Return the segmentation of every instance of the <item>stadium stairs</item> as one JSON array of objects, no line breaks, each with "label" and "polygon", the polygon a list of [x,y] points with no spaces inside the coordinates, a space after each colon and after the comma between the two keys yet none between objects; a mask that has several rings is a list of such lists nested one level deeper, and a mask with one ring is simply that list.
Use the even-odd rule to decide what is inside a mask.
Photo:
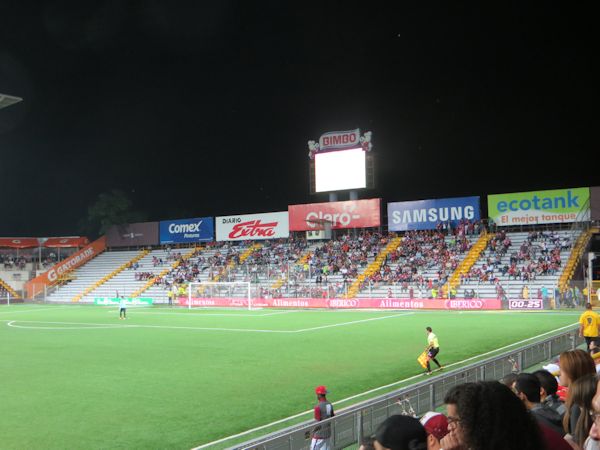
[{"label": "stadium stairs", "polygon": [[[167,300],[167,291],[156,285],[156,282],[168,275],[172,271],[177,269],[181,264],[181,260],[175,260],[169,267],[165,268],[160,267],[161,270],[153,277],[145,281],[145,282],[142,286],[137,288],[131,295],[133,297],[138,297],[144,294],[154,300],[154,302],[163,302]],[[182,255],[182,260],[186,262],[202,251],[202,247],[194,247],[189,251]],[[147,270],[142,269],[145,273]]]},{"label": "stadium stairs", "polygon": [[[115,277],[126,269],[130,268],[134,264],[138,262],[149,253],[149,250],[144,249],[132,259],[122,264],[111,272],[95,282],[90,286],[89,286],[81,293],[73,297],[72,302],[78,302],[85,297],[87,301],[93,301],[93,297],[109,297],[112,295],[116,296],[117,290],[112,290],[107,292],[103,292],[99,288]],[[120,292],[119,295],[127,295],[123,292]]]},{"label": "stadium stairs", "polygon": [[449,282],[442,287],[443,296],[447,297],[449,291],[458,287],[460,283],[460,278],[461,274],[467,274],[479,258],[481,254],[486,248],[489,242],[495,235],[491,233],[484,232],[480,236],[476,243],[475,243],[450,277]]},{"label": "stadium stairs", "polygon": [[[295,263],[293,267],[302,267],[308,262],[311,257],[313,253],[310,249],[299,259]],[[271,286],[272,290],[280,289],[287,281],[290,275],[286,273],[287,276],[278,278]]]},{"label": "stadium stairs", "polygon": [[400,245],[402,241],[402,237],[396,236],[384,247],[370,264],[366,268],[363,273],[359,274],[355,280],[352,283],[348,289],[347,298],[355,298],[366,279],[378,271],[386,260],[389,253],[396,250]]},{"label": "stadium stairs", "polygon": [[599,231],[597,228],[591,228],[581,234],[574,245],[570,256],[560,277],[558,285],[561,293],[565,292],[569,286],[578,264],[583,254],[587,247],[592,236]]},{"label": "stadium stairs", "polygon": [[6,292],[10,294],[12,298],[16,298],[17,299],[21,298],[19,294],[7,283],[1,278],[0,279],[0,287],[4,289]]},{"label": "stadium stairs", "polygon": [[[138,251],[113,251],[109,252],[104,252],[87,263],[71,272],[72,279],[63,285],[58,287],[48,296],[46,300],[52,302],[69,302],[77,295],[81,293],[88,287],[94,284],[96,281],[113,272],[115,268],[120,266],[130,261],[141,253]],[[113,297],[114,291],[111,295]]]},{"label": "stadium stairs", "polygon": [[[523,286],[527,285],[529,289],[529,298],[537,298],[537,290],[545,286],[551,293],[555,287],[557,287],[560,275],[571,253],[571,250],[564,250],[560,252],[561,264],[559,272],[553,275],[538,275],[535,280],[528,281],[509,279],[508,275],[503,276],[499,270],[494,270],[493,276],[498,278],[500,284],[505,290],[509,299],[520,299]],[[460,289],[475,289],[478,298],[497,298],[496,290],[495,286],[492,282],[482,283],[478,281],[470,281],[458,286]],[[514,252],[518,252],[523,242],[527,240],[529,232],[510,232],[506,235],[511,241],[511,245],[504,256],[502,256],[500,267],[506,265],[510,266],[510,254]],[[475,268],[480,268],[485,264],[487,259],[487,249],[481,253],[480,257],[473,266]],[[561,237],[573,237],[573,232],[569,231],[555,231]],[[459,291],[458,297],[463,298],[465,293]],[[526,263],[520,262],[516,267],[521,267]],[[533,246],[539,245],[539,241],[534,241]],[[553,247],[549,242],[548,247]]]}]

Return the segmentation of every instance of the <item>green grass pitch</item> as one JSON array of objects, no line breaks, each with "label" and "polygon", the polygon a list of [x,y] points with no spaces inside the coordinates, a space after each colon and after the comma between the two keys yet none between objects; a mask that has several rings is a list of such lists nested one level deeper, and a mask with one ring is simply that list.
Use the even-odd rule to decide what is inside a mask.
[{"label": "green grass pitch", "polygon": [[[116,308],[75,305],[13,305],[0,307],[0,398],[2,414],[0,429],[2,449],[187,449],[310,410],[315,403],[314,386],[325,384],[331,391],[329,397],[339,409],[350,404],[337,401],[422,373],[415,359],[426,345],[425,326],[432,326],[440,340],[440,362],[447,365],[576,323],[579,313],[435,312],[381,311],[190,310],[174,308],[129,308],[127,321],[119,320]],[[310,419],[309,413],[297,420]]]}]

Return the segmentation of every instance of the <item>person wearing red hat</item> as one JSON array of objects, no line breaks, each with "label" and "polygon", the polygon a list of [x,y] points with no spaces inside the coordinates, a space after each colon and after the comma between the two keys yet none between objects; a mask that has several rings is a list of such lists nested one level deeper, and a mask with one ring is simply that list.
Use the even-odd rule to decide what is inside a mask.
[{"label": "person wearing red hat", "polygon": [[[319,386],[314,389],[319,403],[314,407],[314,418],[319,422],[332,417],[335,415],[333,405],[327,400],[326,395],[329,393],[325,386]],[[331,427],[329,423],[316,426],[313,431],[310,449],[313,450],[329,450],[330,448]]]},{"label": "person wearing red hat", "polygon": [[423,415],[420,420],[421,423],[424,427],[427,433],[427,450],[443,450],[440,441],[449,433],[447,419],[445,415],[437,412],[430,411]]}]

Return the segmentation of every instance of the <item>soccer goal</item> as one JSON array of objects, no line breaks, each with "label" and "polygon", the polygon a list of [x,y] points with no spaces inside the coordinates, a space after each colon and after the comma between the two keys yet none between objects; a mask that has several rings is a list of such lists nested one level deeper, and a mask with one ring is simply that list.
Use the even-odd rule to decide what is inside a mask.
[{"label": "soccer goal", "polygon": [[[188,285],[188,309],[195,307],[201,307],[206,306],[210,303],[201,299],[222,299],[218,306],[229,306],[238,307],[247,306],[249,310],[252,309],[251,282],[221,282],[205,281],[203,282],[193,282]],[[198,302],[193,299],[200,299]]]}]

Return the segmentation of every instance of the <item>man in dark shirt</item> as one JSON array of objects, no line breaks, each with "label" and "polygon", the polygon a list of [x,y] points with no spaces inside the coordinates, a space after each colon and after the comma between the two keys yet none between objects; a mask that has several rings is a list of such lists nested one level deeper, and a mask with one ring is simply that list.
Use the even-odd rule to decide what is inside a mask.
[{"label": "man in dark shirt", "polygon": [[535,374],[522,373],[517,376],[513,389],[517,396],[521,399],[525,406],[538,422],[554,430],[562,436],[564,435],[564,430],[562,426],[562,421],[560,416],[557,412],[546,405],[541,403],[540,394],[541,385],[539,380]]}]

